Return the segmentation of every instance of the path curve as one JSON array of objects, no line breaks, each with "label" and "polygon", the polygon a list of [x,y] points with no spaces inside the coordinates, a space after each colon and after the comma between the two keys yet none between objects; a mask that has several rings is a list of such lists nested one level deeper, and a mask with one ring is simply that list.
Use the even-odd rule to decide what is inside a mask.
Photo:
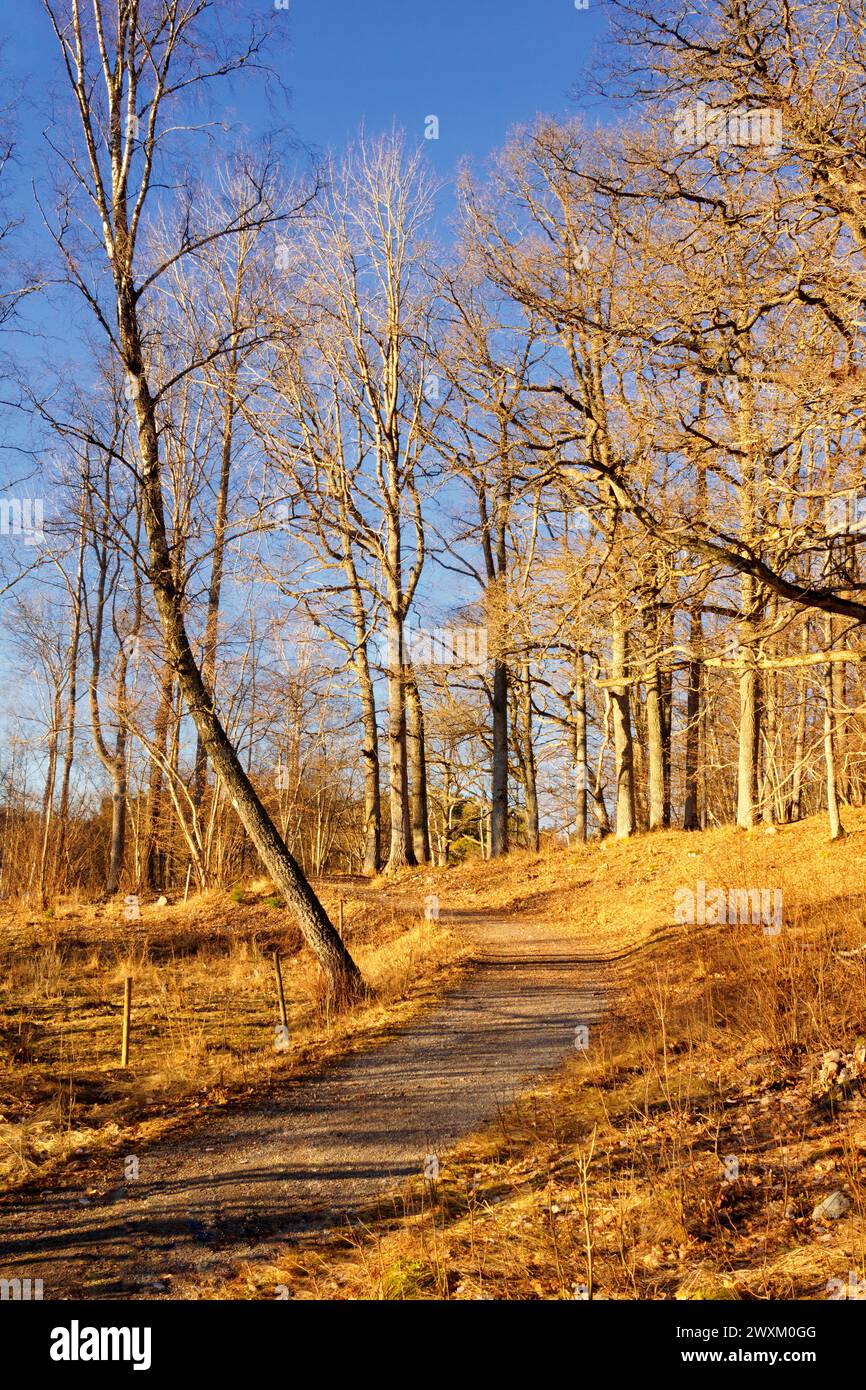
[{"label": "path curve", "polygon": [[217,1111],[192,1129],[161,1140],[141,1153],[139,1180],[83,1202],[80,1189],[50,1190],[0,1214],[0,1278],[42,1278],[45,1298],[139,1298],[166,1294],[165,1275],[183,1283],[196,1276],[226,1277],[241,1259],[273,1257],[281,1242],[314,1224],[333,1224],[422,1171],[427,1154],[441,1158],[459,1137],[480,1128],[536,1076],[574,1054],[575,1026],[598,1020],[611,985],[607,962],[593,953],[591,942],[557,928],[511,920],[460,923],[473,945],[474,961],[461,985],[394,1039],[324,1068],[318,1076],[288,1081],[284,1101]]}]

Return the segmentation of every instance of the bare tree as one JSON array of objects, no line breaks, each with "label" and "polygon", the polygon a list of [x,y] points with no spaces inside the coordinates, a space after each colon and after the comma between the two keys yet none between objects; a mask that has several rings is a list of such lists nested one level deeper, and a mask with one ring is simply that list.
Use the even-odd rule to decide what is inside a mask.
[{"label": "bare tree", "polygon": [[52,227],[70,278],[90,306],[128,376],[136,424],[140,502],[148,548],[147,575],[157,606],[167,654],[208,757],[224,782],[231,801],[266,866],[288,902],[333,991],[348,996],[358,993],[361,976],[312,889],[280,838],[224,730],[191,647],[171,556],[162,485],[158,396],[151,382],[143,300],[175,262],[224,237],[273,225],[280,215],[267,200],[264,180],[249,179],[247,196],[224,222],[199,221],[191,204],[177,246],[159,263],[142,269],[137,252],[142,221],[170,129],[167,113],[189,89],[258,61],[263,38],[255,33],[247,47],[233,55],[216,54],[207,24],[212,7],[204,0],[188,8],[168,0],[145,6],[137,0],[95,0],[88,17],[74,0],[66,18],[50,0],[44,0],[62,57],[79,123],[84,157],[68,154],[64,161],[75,187],[96,214],[95,240],[102,245],[114,295],[110,308],[99,299],[62,217]]}]

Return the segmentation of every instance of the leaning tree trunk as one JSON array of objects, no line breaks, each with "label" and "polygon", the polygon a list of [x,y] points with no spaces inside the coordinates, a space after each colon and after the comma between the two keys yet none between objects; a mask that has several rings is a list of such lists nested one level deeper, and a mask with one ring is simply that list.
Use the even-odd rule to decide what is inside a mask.
[{"label": "leaning tree trunk", "polygon": [[[253,787],[217,715],[191,648],[183,616],[183,597],[176,584],[165,521],[155,405],[144,368],[143,353],[131,280],[117,271],[119,329],[125,364],[134,384],[134,398],[140,460],[143,516],[148,543],[147,576],[153,588],[169,665],[175,673],[186,704],[212,767],[223,781],[227,795],[270,876],[291,909],[306,942],[315,955],[335,996],[355,998],[362,990],[361,975],[301,869],[288,850]],[[119,246],[118,265],[123,266],[123,245]]]}]

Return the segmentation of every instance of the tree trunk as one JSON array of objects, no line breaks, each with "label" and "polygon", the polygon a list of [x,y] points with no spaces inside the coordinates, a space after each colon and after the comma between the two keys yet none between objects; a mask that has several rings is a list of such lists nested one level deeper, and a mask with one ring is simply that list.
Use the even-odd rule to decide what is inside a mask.
[{"label": "tree trunk", "polygon": [[[833,716],[833,738],[839,799],[844,803],[850,802],[850,795],[848,757],[848,742],[845,713],[847,706],[847,665],[843,662],[833,662],[831,670]],[[834,638],[839,625],[838,620],[832,624]]]},{"label": "tree trunk", "polygon": [[73,619],[69,650],[69,677],[63,767],[62,771],[59,812],[59,829],[55,860],[56,870],[61,871],[67,852],[71,772],[74,758],[75,744],[76,710],[78,690],[77,678],[81,630],[81,612],[83,597],[84,560],[86,544],[86,509],[82,498],[82,520],[80,536],[75,596],[73,602]]},{"label": "tree trunk", "polygon": [[762,726],[759,730],[763,757],[759,800],[762,824],[772,825],[779,821],[776,766],[777,709],[776,702],[776,673],[770,670],[763,672],[762,687],[764,698],[762,720]]},{"label": "tree trunk", "polygon": [[95,621],[91,636],[92,660],[89,691],[92,730],[97,754],[111,781],[112,793],[112,814],[108,866],[105,891],[111,897],[118,891],[124,863],[127,818],[126,745],[126,687],[128,668],[128,654],[123,642],[119,647],[115,688],[115,706],[116,730],[114,751],[110,752],[105,740],[99,703],[99,685],[102,661],[107,566],[106,552],[103,548],[99,560],[100,572]]},{"label": "tree trunk", "polygon": [[627,641],[622,606],[617,604],[613,619],[611,699],[614,739],[616,790],[616,837],[622,839],[633,835],[635,828],[634,764],[629,688],[626,669]]},{"label": "tree trunk", "polygon": [[163,789],[164,772],[162,759],[166,756],[168,744],[168,732],[174,699],[174,677],[168,662],[164,660],[161,675],[159,702],[155,719],[153,738],[154,754],[151,760],[150,780],[148,792],[147,811],[142,877],[147,890],[161,892],[165,885],[165,857],[161,842]]},{"label": "tree trunk", "polygon": [[503,661],[496,659],[494,663],[492,697],[492,755],[490,857],[497,858],[508,852],[508,768],[509,756],[508,701],[508,669]]},{"label": "tree trunk", "polygon": [[750,615],[754,601],[754,582],[751,576],[743,576],[741,597],[743,617],[740,626],[739,654],[742,663],[739,680],[739,724],[737,790],[737,826],[742,829],[750,829],[754,826],[758,746],[757,733],[759,716],[758,703],[758,672],[754,662],[754,630]]},{"label": "tree trunk", "polygon": [[409,668],[406,679],[407,721],[407,743],[410,789],[411,825],[414,852],[418,865],[430,863],[430,847],[424,722],[422,705],[414,673]]},{"label": "tree trunk", "polygon": [[803,765],[804,763],[808,705],[810,689],[804,670],[802,689],[799,696],[795,734],[793,758],[791,805],[790,815],[793,822],[800,821],[802,813]]},{"label": "tree trunk", "polygon": [[[672,779],[672,722],[673,700],[673,674],[670,655],[659,661],[660,696],[662,735],[663,795],[662,820],[662,828],[671,828]],[[662,632],[662,647],[670,650],[673,642],[673,613],[663,611],[660,616],[660,625]]]},{"label": "tree trunk", "polygon": [[521,714],[519,735],[521,743],[521,766],[523,775],[525,799],[527,839],[529,848],[537,853],[540,847],[539,809],[538,805],[537,782],[532,723],[531,676],[528,663],[523,662],[521,666],[520,691]]},{"label": "tree trunk", "polygon": [[43,828],[40,855],[38,891],[40,907],[44,910],[48,902],[48,870],[52,820],[57,767],[58,742],[61,719],[61,692],[59,686],[55,690],[52,713],[52,719],[48,740],[48,762],[43,800],[42,819]]},{"label": "tree trunk", "polygon": [[[213,696],[215,685],[218,632],[231,468],[234,415],[234,397],[238,365],[236,333],[233,340],[226,380],[220,477],[214,525],[214,540],[202,664],[202,678],[205,686]],[[207,781],[207,761],[203,741],[198,736],[192,786],[192,802],[197,811],[201,805]]]},{"label": "tree trunk", "polygon": [[[739,699],[740,703],[737,790],[737,826],[743,829],[750,829],[754,826],[759,750],[758,734],[760,692],[758,671],[756,665],[756,642],[755,619],[759,603],[758,585],[752,575],[742,574],[740,588],[740,618],[738,640],[740,662]],[[756,529],[756,460],[754,454],[754,399],[751,379],[745,374],[739,378],[739,400],[737,423],[742,463],[742,476],[740,488],[740,532],[744,541],[750,541]]]},{"label": "tree trunk", "polygon": [[362,717],[362,759],[364,790],[364,851],[363,872],[371,877],[379,873],[381,866],[381,795],[379,749],[376,704],[368,651],[368,624],[356,568],[346,539],[344,566],[352,606],[355,642],[353,666],[357,678]]},{"label": "tree trunk", "polygon": [[387,674],[388,702],[389,793],[391,825],[390,849],[386,869],[388,873],[416,863],[411,836],[408,789],[408,769],[404,673],[403,624],[393,611],[388,616],[388,669]]},{"label": "tree trunk", "polygon": [[212,766],[222,779],[228,797],[267,870],[289,906],[306,941],[317,958],[332,992],[338,997],[355,998],[362,990],[361,975],[296,861],[288,851],[254,789],[214,709],[191,648],[183,616],[183,598],[177,587],[166,530],[155,406],[144,369],[144,362],[131,279],[123,274],[124,256],[123,229],[118,229],[117,275],[119,329],[124,361],[132,379],[141,469],[143,516],[148,543],[148,574],[158,609],[168,663],[176,675],[182,694]]},{"label": "tree trunk", "polygon": [[683,828],[687,831],[700,830],[699,785],[701,711],[701,696],[703,632],[701,609],[693,606],[690,613],[689,654],[687,685],[685,768],[685,789]]},{"label": "tree trunk", "polygon": [[648,825],[650,830],[663,828],[665,823],[665,783],[664,726],[661,676],[658,661],[659,629],[657,612],[650,616],[648,636],[649,642],[646,694],[646,721],[648,776]]},{"label": "tree trunk", "polygon": [[832,673],[828,669],[824,690],[824,749],[825,757],[827,802],[831,839],[837,840],[845,836],[841,822],[837,792],[836,769],[834,746],[833,690]]},{"label": "tree trunk", "polygon": [[588,785],[587,750],[586,687],[586,680],[582,657],[580,657],[574,690],[575,697],[573,731],[573,757],[575,781],[575,808],[576,838],[579,843],[584,843],[587,838]]},{"label": "tree trunk", "polygon": [[126,688],[128,664],[126,656],[122,653],[119,661],[116,694],[116,702],[118,723],[114,752],[110,768],[112,783],[112,816],[109,863],[106,891],[110,897],[119,891],[123,871],[126,847],[127,815],[127,769],[126,764],[127,742],[126,717]]},{"label": "tree trunk", "polygon": [[127,814],[127,784],[125,762],[125,741],[118,734],[118,757],[116,761],[112,785],[112,817],[109,864],[106,892],[112,897],[119,889],[124,865],[126,838]]},{"label": "tree trunk", "polygon": [[377,724],[374,692],[365,656],[363,673],[359,673],[363,733],[362,758],[364,785],[364,851],[363,872],[370,876],[377,875],[381,868],[381,798]]},{"label": "tree trunk", "polygon": [[[838,790],[838,777],[835,746],[836,726],[836,711],[834,707],[834,693],[833,662],[827,665],[824,683],[824,709],[823,734],[826,775],[826,785],[827,805],[831,839],[836,841],[845,835],[840,816]],[[825,630],[825,643],[828,651],[832,651],[834,643],[834,624],[832,615],[827,615]]]}]

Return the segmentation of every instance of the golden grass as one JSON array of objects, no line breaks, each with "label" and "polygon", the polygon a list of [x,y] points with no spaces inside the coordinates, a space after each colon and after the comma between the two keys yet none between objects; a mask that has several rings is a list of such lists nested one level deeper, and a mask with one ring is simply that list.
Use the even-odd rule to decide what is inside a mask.
[{"label": "golden grass", "polygon": [[[443,924],[424,923],[417,900],[400,903],[355,881],[321,885],[323,901],[336,920],[338,895],[345,898],[345,938],[371,989],[371,997],[356,1008],[334,1015],[324,1005],[319,974],[286,910],[273,905],[271,885],[261,880],[246,890],[240,903],[221,893],[206,894],[174,906],[142,905],[140,922],[125,922],[121,903],[100,909],[73,901],[62,902],[51,916],[7,915],[0,923],[0,1179],[7,1188],[34,1179],[49,1180],[73,1150],[99,1151],[132,1133],[148,1139],[194,1116],[198,1108],[279,1085],[292,1072],[388,1036],[455,978],[467,953],[459,936]],[[130,1068],[119,1066],[123,984],[127,974],[133,978],[133,1020]],[[276,1051],[278,1012],[272,950],[280,950],[289,1029],[288,1051]]]},{"label": "golden grass", "polygon": [[[726,828],[695,836],[672,831],[605,847],[515,856],[503,865],[470,865],[431,876],[446,905],[564,922],[610,949],[620,942],[620,999],[589,1049],[517,1101],[493,1126],[465,1139],[443,1163],[437,1183],[417,1181],[352,1227],[302,1237],[272,1266],[245,1265],[228,1285],[197,1288],[198,1297],[271,1297],[279,1284],[299,1298],[458,1299],[507,1298],[822,1298],[866,1272],[866,1101],[858,1084],[838,1103],[819,1100],[817,1080],[823,1052],[834,1046],[849,1051],[866,1023],[866,812],[848,810],[846,841],[830,845],[824,820],[747,835]],[[674,893],[698,881],[725,887],[782,888],[784,929],[775,937],[752,925],[681,925],[674,922]],[[815,1222],[814,1205],[836,1188],[848,1194],[851,1210],[838,1222]]]}]

